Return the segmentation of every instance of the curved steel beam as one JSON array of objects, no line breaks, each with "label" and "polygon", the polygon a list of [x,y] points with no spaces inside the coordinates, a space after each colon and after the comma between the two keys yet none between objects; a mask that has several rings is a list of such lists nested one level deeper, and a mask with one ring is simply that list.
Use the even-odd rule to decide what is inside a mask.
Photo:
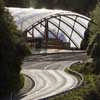
[{"label": "curved steel beam", "polygon": [[[35,28],[44,38],[44,34],[42,32],[39,28],[35,27]],[[48,30],[50,33],[51,34],[58,40],[60,41],[57,37],[52,31],[48,29]],[[42,24],[41,24],[44,28],[46,26]],[[31,35],[32,35],[32,34],[31,33]]]},{"label": "curved steel beam", "polygon": [[29,31],[26,32],[29,33],[31,35],[33,34]]},{"label": "curved steel beam", "polygon": [[75,16],[79,17],[88,21],[90,21],[90,19],[85,17],[84,15],[84,17],[80,15],[76,14],[62,14],[60,13],[55,15],[62,16],[60,15],[64,16],[68,15],[66,16]]},{"label": "curved steel beam", "polygon": [[73,27],[62,20],[58,18],[55,18],[59,20],[69,27],[77,33],[80,37],[81,38],[83,39],[83,36],[73,28]]},{"label": "curved steel beam", "polygon": [[[48,20],[54,18],[58,19],[59,20],[68,26],[72,29],[73,29],[72,26],[62,20],[56,17],[60,16],[61,17],[62,16],[70,19],[74,21],[79,24],[86,29],[87,29],[87,27],[76,20],[70,17],[71,16],[77,16],[86,20],[91,21],[89,19],[82,16],[80,16],[76,14],[55,14],[48,17],[45,17],[37,22],[38,23],[33,24],[32,26],[27,28],[24,32],[26,32],[26,30],[29,31],[33,28],[34,28],[38,25],[45,21],[45,19]],[[78,43],[73,42],[75,41],[71,39],[70,36],[67,35],[65,31],[66,30],[61,29],[59,26],[59,29],[57,25],[54,25],[54,23],[52,24],[55,26],[65,34],[72,42],[78,49],[80,47],[76,44]],[[74,28],[74,30],[83,40],[83,37],[80,33],[79,35],[79,31],[78,33]],[[51,23],[53,22],[48,21]],[[41,33],[40,31],[39,33]],[[38,29],[38,31],[39,31],[39,30]],[[43,34],[42,33],[42,35],[43,35]]]},{"label": "curved steel beam", "polygon": [[[75,47],[79,48],[74,41],[75,40],[71,40],[71,38],[65,33],[67,32],[64,32],[60,27],[59,29],[70,39],[75,46]],[[43,19],[43,20],[35,25],[31,25],[33,26],[31,28],[26,31],[28,31],[36,26],[41,23],[45,21],[45,19]],[[51,22],[52,24],[58,28],[58,26]],[[53,15],[52,17],[48,18],[48,20],[54,17],[55,18]]]},{"label": "curved steel beam", "polygon": [[[76,20],[76,22],[77,23],[86,29],[88,28],[86,27],[84,27],[86,26],[82,24]],[[64,17],[66,17],[74,21],[75,21],[75,19],[72,18],[67,15],[65,16],[64,14]],[[87,21],[89,21],[96,25],[94,21],[90,20]],[[57,18],[57,16],[53,17],[55,16],[52,17]],[[90,33],[93,33],[91,30]],[[60,16],[60,15],[59,14],[59,16]],[[61,16],[62,16],[62,15],[61,14]],[[73,14],[73,16],[74,16],[74,15]],[[82,16],[82,18],[83,18],[83,17]],[[63,19],[63,18],[62,17],[62,19]]]},{"label": "curved steel beam", "polygon": [[[59,40],[57,36],[50,30],[48,28],[48,30],[50,33],[51,34],[58,40]],[[41,23],[41,24],[44,28],[46,26]]]},{"label": "curved steel beam", "polygon": [[36,26],[35,29],[42,35],[43,39],[45,36]]},{"label": "curved steel beam", "polygon": [[[48,18],[44,18],[39,21],[37,21],[39,22],[32,25],[30,25],[34,27],[41,23],[45,21],[45,19],[49,20],[49,19],[53,18],[57,18],[59,16],[64,16],[74,21],[75,21],[75,20],[75,19],[74,19],[68,16],[73,14],[69,14],[65,15],[66,14],[62,15],[58,14],[57,15],[53,15],[48,17]],[[77,20],[76,21],[78,24],[79,24],[86,29],[88,28],[84,26],[84,25],[80,23],[79,23]],[[25,30],[30,30],[32,28],[30,27],[29,27]],[[73,16],[75,16],[74,14]],[[83,18],[83,17],[82,16],[82,18]],[[87,18],[87,20],[88,20],[88,19]],[[90,20],[89,19],[89,21],[90,21]]]},{"label": "curved steel beam", "polygon": [[[61,42],[61,41],[52,31],[48,29],[48,30],[50,33],[51,34],[59,41]],[[41,24],[44,28],[46,26],[41,23]],[[38,28],[38,30],[39,30],[39,29]],[[41,31],[41,33],[42,33],[42,32]]]},{"label": "curved steel beam", "polygon": [[76,20],[72,18],[67,15],[63,16],[66,17],[74,21],[86,29],[87,29],[87,27]]},{"label": "curved steel beam", "polygon": [[58,30],[61,30],[72,42],[77,48],[80,48],[76,45],[78,44],[74,42],[75,41],[71,39],[70,36],[67,35],[63,28],[58,27],[57,24],[52,23],[54,22],[48,21],[49,22],[58,28],[60,29]]},{"label": "curved steel beam", "polygon": [[[25,33],[29,32],[30,36],[31,35],[33,34],[29,31],[33,29],[33,26],[31,26],[30,30],[26,30]],[[43,35],[37,27],[34,27],[34,29],[35,29],[40,33],[42,37],[44,37],[44,33]]]},{"label": "curved steel beam", "polygon": [[[58,15],[60,16],[64,16],[62,17],[68,18],[74,21],[86,29],[88,28],[86,27],[84,27],[86,26],[82,24],[76,20],[72,18],[67,15],[66,16],[64,15]],[[57,18],[59,16],[54,16],[52,17]],[[74,16],[75,16],[75,15],[74,14]]]}]

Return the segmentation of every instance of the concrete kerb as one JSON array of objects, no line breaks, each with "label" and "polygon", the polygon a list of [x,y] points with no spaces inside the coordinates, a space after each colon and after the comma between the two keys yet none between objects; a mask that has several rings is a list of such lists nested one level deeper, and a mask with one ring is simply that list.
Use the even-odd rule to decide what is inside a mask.
[{"label": "concrete kerb", "polygon": [[[24,96],[34,88],[35,84],[34,80],[29,76],[29,75],[23,74],[25,79],[26,79],[26,80],[22,89],[18,90],[20,91],[16,93],[15,92],[13,96],[15,97],[13,98],[20,98]],[[28,84],[28,87],[25,87],[25,86],[28,82],[30,85],[30,87]],[[29,83],[29,81],[30,81],[30,82]]]},{"label": "concrete kerb", "polygon": [[[80,81],[76,88],[80,87],[82,84],[84,80],[84,78],[82,74],[78,72],[73,70],[70,68],[73,64],[71,66],[67,67],[68,71],[71,73],[80,77]],[[81,62],[75,62],[77,63],[73,63],[76,64]]]}]

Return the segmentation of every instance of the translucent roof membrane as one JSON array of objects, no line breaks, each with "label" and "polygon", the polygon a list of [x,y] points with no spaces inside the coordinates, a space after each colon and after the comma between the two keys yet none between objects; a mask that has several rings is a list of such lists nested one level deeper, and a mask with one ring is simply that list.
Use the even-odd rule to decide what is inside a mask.
[{"label": "translucent roof membrane", "polygon": [[[58,39],[63,41],[64,42],[69,42],[71,43],[71,47],[75,47],[80,48],[80,46],[81,42],[84,37],[84,34],[87,28],[88,28],[88,24],[90,20],[91,19],[87,17],[70,11],[58,10],[39,9],[27,8],[7,8],[14,17],[14,19],[18,28],[22,30],[23,31],[27,30],[27,28],[30,32],[31,34],[32,30],[31,32],[31,27],[35,25],[34,34],[35,32],[34,36],[37,37],[43,37],[45,29],[45,20],[43,19],[47,19],[48,21],[48,28],[49,38],[57,38],[58,36]],[[32,36],[28,34],[29,38],[30,37]],[[41,24],[37,23],[40,22],[41,22]]]}]

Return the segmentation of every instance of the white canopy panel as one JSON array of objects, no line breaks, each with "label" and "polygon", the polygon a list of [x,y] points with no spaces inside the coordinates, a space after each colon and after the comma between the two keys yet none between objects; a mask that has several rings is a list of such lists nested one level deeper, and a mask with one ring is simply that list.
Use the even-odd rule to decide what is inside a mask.
[{"label": "white canopy panel", "polygon": [[[55,10],[41,9],[25,8],[7,8],[10,12],[14,18],[15,21],[17,26],[19,26],[17,27],[23,31],[27,30],[25,29],[30,29],[32,25],[34,25],[40,21],[41,21],[45,18],[47,18],[49,23],[48,25],[49,29],[49,30],[53,32],[57,35],[58,34],[59,39],[63,41],[64,42],[69,42],[70,40],[71,46],[72,47],[76,47],[74,46],[78,45],[76,46],[80,48],[80,44],[83,38],[84,38],[84,34],[87,28],[88,28],[88,24],[90,20],[91,19],[87,17],[70,11],[60,10]],[[43,26],[41,28],[41,25],[37,25],[36,28],[44,34],[44,30]],[[35,31],[35,37],[41,37],[40,33],[36,30]],[[53,35],[50,35],[50,31],[49,33],[49,37],[52,37],[53,39]],[[51,16],[56,16],[55,18],[51,18]],[[44,25],[46,23],[41,23]]]}]

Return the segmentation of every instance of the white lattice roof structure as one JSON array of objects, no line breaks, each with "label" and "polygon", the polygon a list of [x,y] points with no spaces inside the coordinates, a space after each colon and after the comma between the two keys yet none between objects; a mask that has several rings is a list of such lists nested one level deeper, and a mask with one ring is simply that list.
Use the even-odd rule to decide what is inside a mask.
[{"label": "white lattice roof structure", "polygon": [[[45,24],[45,20],[48,20],[48,29],[49,37],[55,38],[59,38],[58,39],[63,41],[64,42],[68,42],[68,41],[70,42],[72,47],[75,47],[80,48],[80,44],[83,38],[84,38],[84,34],[87,28],[88,28],[88,23],[89,25],[90,18],[87,17],[77,13],[69,11],[59,10],[55,10],[41,9],[25,8],[8,8],[10,12],[14,18],[15,21],[17,26],[19,26],[17,27],[23,31],[23,32],[27,32],[32,33],[32,29],[34,29],[34,34],[35,32],[34,36],[36,37],[40,37],[44,36]],[[30,34],[27,36],[31,36]]]}]

